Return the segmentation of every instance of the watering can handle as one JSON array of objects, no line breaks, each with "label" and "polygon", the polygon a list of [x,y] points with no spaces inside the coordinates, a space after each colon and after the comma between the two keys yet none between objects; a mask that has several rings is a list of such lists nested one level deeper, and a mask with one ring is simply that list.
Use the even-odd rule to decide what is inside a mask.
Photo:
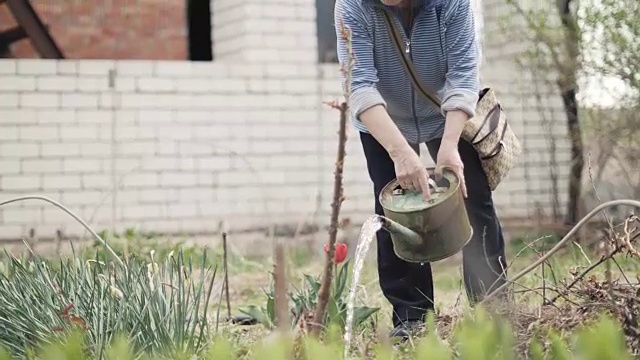
[{"label": "watering can handle", "polygon": [[439,188],[438,184],[435,181],[435,180],[430,177],[428,179],[428,183],[433,190],[437,191]]}]

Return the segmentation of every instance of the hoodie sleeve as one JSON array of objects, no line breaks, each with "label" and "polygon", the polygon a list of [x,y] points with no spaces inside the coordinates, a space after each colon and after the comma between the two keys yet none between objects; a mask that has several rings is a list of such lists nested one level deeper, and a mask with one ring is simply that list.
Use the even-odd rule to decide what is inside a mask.
[{"label": "hoodie sleeve", "polygon": [[471,0],[452,0],[445,12],[446,31],[445,38],[445,44],[447,51],[448,68],[442,104],[443,113],[453,110],[462,110],[471,117],[475,116],[475,111],[480,86],[478,65],[479,59],[478,46],[476,38],[474,13],[471,7]]},{"label": "hoodie sleeve", "polygon": [[[378,91],[376,86],[378,81],[377,71],[374,66],[373,43],[369,29],[371,28],[370,20],[365,13],[360,0],[337,0],[335,4],[334,21],[337,38],[337,54],[340,65],[346,69],[349,64],[348,47],[348,40],[343,38],[341,30],[341,23],[350,30],[351,36],[352,60],[350,88],[351,93],[347,94],[351,111],[358,121],[361,113],[370,108],[377,105],[382,105],[386,107],[386,103]],[[344,73],[340,73],[343,89],[345,89],[346,81]]]}]

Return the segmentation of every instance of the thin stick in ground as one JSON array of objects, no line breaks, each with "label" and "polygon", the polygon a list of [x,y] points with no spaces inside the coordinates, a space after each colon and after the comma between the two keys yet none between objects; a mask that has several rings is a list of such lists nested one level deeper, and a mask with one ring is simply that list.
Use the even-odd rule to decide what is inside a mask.
[{"label": "thin stick in ground", "polygon": [[288,315],[287,286],[284,246],[281,241],[276,241],[274,254],[275,260],[274,278],[275,296],[275,319],[278,330],[283,333],[287,332],[288,323],[287,319]]},{"label": "thin stick in ground", "polygon": [[224,282],[226,302],[227,307],[228,319],[232,318],[231,317],[231,308],[230,301],[229,286],[228,263],[227,239],[227,233],[223,231],[222,235],[223,255],[224,277]]}]

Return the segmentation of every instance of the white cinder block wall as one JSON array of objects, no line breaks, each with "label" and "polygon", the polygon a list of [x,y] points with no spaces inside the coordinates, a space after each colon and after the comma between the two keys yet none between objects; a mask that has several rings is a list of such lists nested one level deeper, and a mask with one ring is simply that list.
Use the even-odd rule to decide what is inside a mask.
[{"label": "white cinder block wall", "polygon": [[[321,103],[340,97],[337,65],[316,65],[315,8],[311,1],[287,2],[276,0],[252,2],[214,1],[215,63],[150,61],[44,60],[0,60],[0,201],[28,194],[42,194],[61,202],[100,230],[114,226],[118,231],[132,226],[143,231],[174,233],[205,233],[218,231],[221,220],[232,230],[246,230],[271,224],[296,226],[301,222],[326,224],[330,208],[339,114]],[[523,95],[515,92],[513,84],[522,81],[519,73],[509,66],[512,56],[498,50],[500,43],[485,37],[484,75],[489,85],[497,86],[514,123],[525,142],[527,156],[495,195],[502,217],[520,217],[532,214],[538,205],[547,212],[551,204],[548,192],[550,151],[544,141],[548,136],[538,111],[524,105]],[[83,229],[59,209],[33,200],[0,208],[0,239],[18,238],[34,227],[40,236],[52,236],[57,228],[71,235],[84,235]],[[373,211],[372,192],[357,135],[350,127],[345,170],[345,199],[342,215],[358,223]],[[561,143],[555,152],[565,149],[563,133],[557,128],[554,133]],[[565,183],[563,171],[559,180],[563,187]]]}]

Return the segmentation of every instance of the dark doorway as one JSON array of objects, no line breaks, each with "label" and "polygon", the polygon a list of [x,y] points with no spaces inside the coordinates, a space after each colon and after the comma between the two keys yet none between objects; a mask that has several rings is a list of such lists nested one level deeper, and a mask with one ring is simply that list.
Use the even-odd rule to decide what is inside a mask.
[{"label": "dark doorway", "polygon": [[189,59],[193,61],[209,61],[213,60],[212,49],[212,23],[211,0],[187,0],[187,13],[188,31],[189,53]]},{"label": "dark doorway", "polygon": [[334,14],[335,0],[316,0],[317,18],[318,54],[318,61],[321,63],[336,63],[338,62],[336,50],[337,46],[337,42],[334,21]]}]

